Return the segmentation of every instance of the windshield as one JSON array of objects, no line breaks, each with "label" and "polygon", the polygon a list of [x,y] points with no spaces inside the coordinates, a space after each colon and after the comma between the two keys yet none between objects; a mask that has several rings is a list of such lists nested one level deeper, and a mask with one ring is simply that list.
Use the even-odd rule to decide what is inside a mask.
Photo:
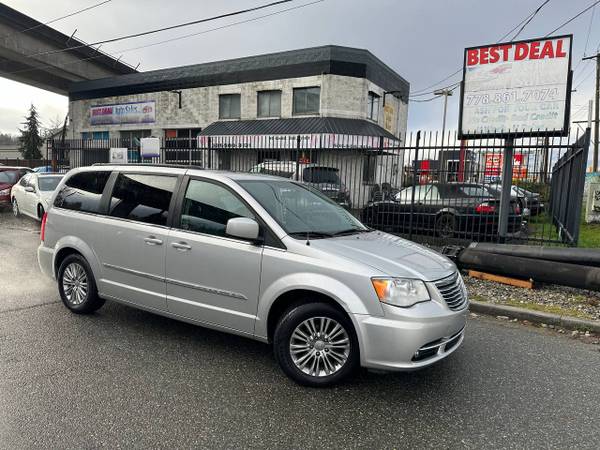
[{"label": "windshield", "polygon": [[311,183],[322,184],[320,183],[331,184],[340,184],[340,180],[338,174],[338,169],[327,167],[308,167],[303,170],[303,181]]},{"label": "windshield", "polygon": [[14,184],[17,182],[18,178],[18,172],[16,171],[0,171],[0,183],[3,183]]},{"label": "windshield", "polygon": [[238,182],[244,188],[257,200],[288,234],[295,235],[300,238],[305,238],[307,233],[326,235],[331,235],[354,231],[359,232],[369,230],[352,215],[342,207],[333,202],[318,191],[307,186],[288,181],[266,180],[249,180]]},{"label": "windshield", "polygon": [[42,191],[54,191],[60,182],[62,178],[61,176],[56,176],[54,177],[39,177],[38,181],[39,189]]}]

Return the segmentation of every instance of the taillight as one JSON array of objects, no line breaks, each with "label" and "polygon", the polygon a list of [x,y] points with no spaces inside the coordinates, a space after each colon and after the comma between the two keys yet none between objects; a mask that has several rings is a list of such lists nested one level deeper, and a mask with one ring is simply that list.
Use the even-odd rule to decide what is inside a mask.
[{"label": "taillight", "polygon": [[45,230],[47,219],[47,214],[46,211],[43,215],[41,223],[40,237],[42,243],[45,239]]},{"label": "taillight", "polygon": [[514,210],[516,215],[522,214],[521,213],[521,209],[519,205],[517,205],[519,204],[515,205]]},{"label": "taillight", "polygon": [[481,214],[494,213],[496,210],[496,206],[490,204],[486,202],[482,203],[475,208],[476,212]]}]

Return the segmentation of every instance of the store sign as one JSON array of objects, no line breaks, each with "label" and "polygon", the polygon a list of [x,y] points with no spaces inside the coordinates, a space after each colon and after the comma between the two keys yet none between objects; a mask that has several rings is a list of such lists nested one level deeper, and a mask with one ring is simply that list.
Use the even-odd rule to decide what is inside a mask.
[{"label": "store sign", "polygon": [[[254,149],[258,148],[271,149],[376,149],[380,146],[380,138],[376,136],[355,136],[335,134],[323,134],[285,135],[244,135],[210,136],[210,149]],[[199,148],[209,148],[209,136],[199,136],[198,139]],[[383,144],[384,148],[390,148],[399,145],[399,142],[393,139],[385,138]],[[300,136],[300,142],[298,142],[298,136]]]},{"label": "store sign", "polygon": [[461,97],[459,125],[459,138],[463,139],[483,137],[500,137],[526,135],[563,135],[568,132],[568,111],[570,102],[571,54],[572,35],[498,44],[466,49],[464,57],[463,82]]},{"label": "store sign", "polygon": [[[503,153],[498,152],[496,153],[489,153],[485,154],[485,162],[484,177],[486,182],[495,182],[501,180],[503,161]],[[527,178],[527,159],[523,153],[515,153],[513,156],[513,171],[512,180],[521,180]]]},{"label": "store sign", "polygon": [[149,101],[145,102],[139,102],[120,104],[90,106],[90,121],[91,125],[107,125],[130,124],[141,124],[154,123],[156,119],[156,114],[155,101]]},{"label": "store sign", "polygon": [[385,129],[390,132],[393,132],[395,111],[393,107],[394,106],[388,104],[388,105],[384,106],[383,111],[384,109],[384,119],[383,124]]}]

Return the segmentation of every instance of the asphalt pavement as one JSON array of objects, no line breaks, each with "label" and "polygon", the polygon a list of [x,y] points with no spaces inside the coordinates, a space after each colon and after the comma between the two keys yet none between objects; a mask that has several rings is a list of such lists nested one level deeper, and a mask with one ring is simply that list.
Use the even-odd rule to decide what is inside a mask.
[{"label": "asphalt pavement", "polygon": [[582,343],[555,332],[482,317],[470,319],[464,343],[451,357],[432,367],[413,373],[379,374],[362,371],[346,384],[330,389],[308,389],[296,385],[281,373],[267,345],[171,320],[109,302],[93,316],[75,316],[60,304],[54,284],[38,273],[35,258],[38,225],[32,221],[11,219],[0,213],[0,449],[41,448],[333,448],[598,448],[600,441],[600,346]]}]

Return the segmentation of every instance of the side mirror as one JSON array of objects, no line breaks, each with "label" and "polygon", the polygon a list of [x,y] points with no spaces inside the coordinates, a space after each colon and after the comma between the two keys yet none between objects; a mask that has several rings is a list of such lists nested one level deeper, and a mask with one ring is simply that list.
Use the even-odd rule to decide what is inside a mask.
[{"label": "side mirror", "polygon": [[239,238],[247,240],[256,241],[259,235],[259,225],[255,220],[248,218],[238,217],[240,218],[233,218],[228,220],[226,227],[226,234],[230,236]]},{"label": "side mirror", "polygon": [[25,192],[31,193],[35,193],[35,188],[31,186],[26,186],[25,188]]}]

